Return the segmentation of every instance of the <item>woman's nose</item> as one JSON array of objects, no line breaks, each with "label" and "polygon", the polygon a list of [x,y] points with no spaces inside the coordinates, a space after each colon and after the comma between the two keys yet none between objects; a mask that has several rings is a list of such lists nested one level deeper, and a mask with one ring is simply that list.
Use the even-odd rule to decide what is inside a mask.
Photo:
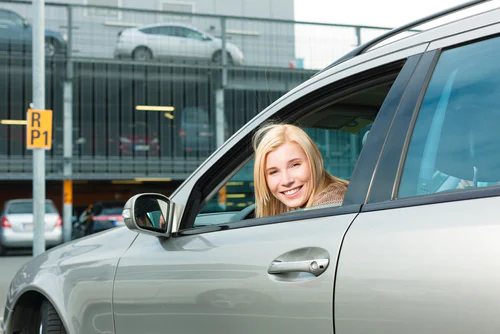
[{"label": "woman's nose", "polygon": [[288,186],[292,184],[293,184],[294,180],[293,176],[288,172],[284,172],[282,175],[282,177],[281,182],[283,186]]}]

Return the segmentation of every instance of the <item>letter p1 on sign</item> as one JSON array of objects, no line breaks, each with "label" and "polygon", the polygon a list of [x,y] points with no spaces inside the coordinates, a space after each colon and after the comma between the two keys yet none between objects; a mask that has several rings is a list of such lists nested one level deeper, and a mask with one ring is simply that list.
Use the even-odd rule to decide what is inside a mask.
[{"label": "letter p1 on sign", "polygon": [[28,109],[27,116],[27,149],[43,148],[50,151],[52,143],[52,110],[42,110]]}]

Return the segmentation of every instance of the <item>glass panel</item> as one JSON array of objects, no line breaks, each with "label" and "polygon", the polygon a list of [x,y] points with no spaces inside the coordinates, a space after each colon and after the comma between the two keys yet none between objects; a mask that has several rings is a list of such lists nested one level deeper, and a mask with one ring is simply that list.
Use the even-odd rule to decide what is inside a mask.
[{"label": "glass panel", "polygon": [[[17,202],[15,203],[11,203],[9,206],[7,214],[33,214],[33,202]],[[58,213],[57,210],[52,203],[46,201],[45,206],[45,213]]]},{"label": "glass panel", "polygon": [[443,52],[437,65],[423,101],[413,133],[403,172],[398,197],[403,197],[423,195],[446,191],[450,191],[496,185],[500,180],[500,157],[497,153],[500,142],[500,133],[496,127],[500,120],[500,102],[498,98],[500,91],[500,69],[497,63],[497,56],[500,51],[500,38],[495,38]]}]

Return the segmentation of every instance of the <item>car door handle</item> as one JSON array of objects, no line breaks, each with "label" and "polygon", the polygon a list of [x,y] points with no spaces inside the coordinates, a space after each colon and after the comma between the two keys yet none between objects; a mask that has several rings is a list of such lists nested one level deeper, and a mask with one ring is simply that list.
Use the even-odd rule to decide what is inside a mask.
[{"label": "car door handle", "polygon": [[307,272],[312,274],[318,276],[324,272],[327,268],[329,263],[329,259],[322,258],[324,259],[317,259],[301,261],[295,261],[285,262],[276,260],[271,263],[268,269],[268,274],[277,274],[299,272]]}]

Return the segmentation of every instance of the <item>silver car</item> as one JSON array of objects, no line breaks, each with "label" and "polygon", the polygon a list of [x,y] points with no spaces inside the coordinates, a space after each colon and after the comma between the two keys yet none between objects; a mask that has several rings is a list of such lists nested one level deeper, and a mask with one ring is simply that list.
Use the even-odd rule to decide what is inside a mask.
[{"label": "silver car", "polygon": [[[8,294],[4,318],[6,332],[36,332],[50,325],[54,333],[94,334],[101,333],[313,333],[343,334],[358,333],[496,333],[500,327],[498,308],[500,304],[500,221],[497,209],[500,205],[500,98],[500,9],[495,1],[467,4],[405,26],[356,49],[270,105],[219,147],[169,198],[159,194],[138,194],[128,201],[122,214],[127,227],[117,228],[52,249],[26,263],[13,278]],[[272,118],[302,125],[313,138],[329,138],[322,150],[326,170],[351,182],[341,206],[302,209],[271,217],[254,218],[251,194],[227,192],[239,184],[238,172],[252,165],[251,137],[259,126]],[[242,205],[237,212],[223,208],[236,197]],[[218,212],[202,211],[216,199]],[[410,29],[413,35],[400,33]]]},{"label": "silver car", "polygon": [[[31,248],[33,244],[34,228],[33,199],[19,199],[6,201],[0,216],[1,223],[0,228],[0,256],[10,249],[23,248]],[[62,225],[62,220],[54,204],[51,200],[46,200],[45,205],[45,230],[44,234],[45,240],[47,246],[55,246],[61,244],[63,240]]]},{"label": "silver car", "polygon": [[[155,58],[180,59],[194,59],[210,61],[217,63],[221,63],[222,59],[222,40],[198,29],[187,25],[161,24],[150,25],[139,28],[128,28],[123,30],[119,33],[114,55],[117,58],[123,58],[130,57],[135,60],[146,61]],[[242,65],[243,61],[243,53],[237,46],[227,41],[226,46],[228,64]]]}]

